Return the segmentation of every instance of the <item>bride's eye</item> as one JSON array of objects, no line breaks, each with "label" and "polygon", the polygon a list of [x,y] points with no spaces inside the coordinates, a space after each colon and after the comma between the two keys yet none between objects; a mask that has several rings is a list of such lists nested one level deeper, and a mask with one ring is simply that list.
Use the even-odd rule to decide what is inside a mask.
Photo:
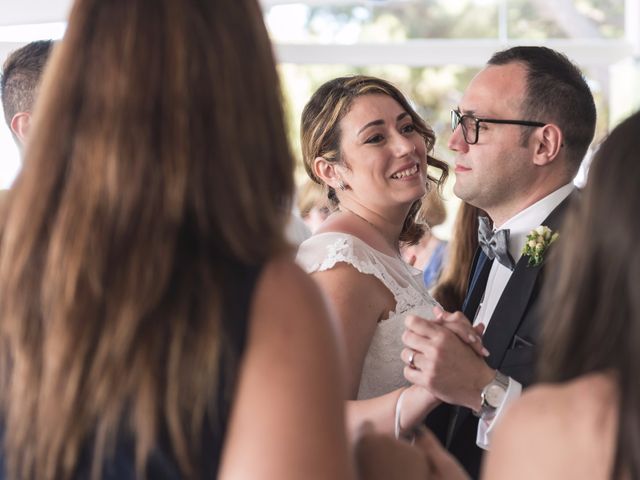
[{"label": "bride's eye", "polygon": [[376,134],[366,139],[365,142],[367,144],[375,143],[379,143],[384,140],[384,136],[380,134]]},{"label": "bride's eye", "polygon": [[416,131],[415,124],[414,126],[413,122],[402,127],[401,130],[402,133],[412,133]]}]

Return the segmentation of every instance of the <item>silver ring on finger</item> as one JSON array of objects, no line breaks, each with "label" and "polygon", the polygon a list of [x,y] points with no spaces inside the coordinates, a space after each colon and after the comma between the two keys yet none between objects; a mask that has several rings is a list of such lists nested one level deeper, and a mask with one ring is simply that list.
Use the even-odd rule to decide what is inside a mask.
[{"label": "silver ring on finger", "polygon": [[418,353],[414,350],[412,350],[409,357],[408,362],[409,369],[410,368],[416,370],[417,368],[416,364],[414,362],[416,353]]}]

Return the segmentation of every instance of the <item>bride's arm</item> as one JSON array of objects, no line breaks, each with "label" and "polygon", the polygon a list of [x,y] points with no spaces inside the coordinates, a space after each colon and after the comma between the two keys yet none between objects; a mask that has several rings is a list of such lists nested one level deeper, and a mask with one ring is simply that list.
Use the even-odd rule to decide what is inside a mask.
[{"label": "bride's arm", "polygon": [[[393,435],[395,431],[395,420],[396,408],[399,408],[400,434],[409,434],[412,429],[422,423],[427,414],[441,402],[428,391],[420,386],[411,385],[405,389],[398,389],[384,395],[365,400],[351,400],[347,402],[347,426],[352,437],[356,434],[363,422],[368,421],[374,424],[378,432]],[[398,404],[399,395],[402,395],[402,402]]]},{"label": "bride's arm", "polygon": [[[380,319],[386,317],[395,306],[395,300],[387,288],[374,276],[361,273],[352,266],[345,263],[338,263],[332,269],[313,273],[312,276],[320,286],[328,300],[329,305],[336,313],[335,318],[346,356],[348,397],[347,422],[350,431],[353,435],[364,421],[372,421],[377,431],[392,434],[394,430],[396,403],[403,389],[399,389],[369,400],[356,400],[365,358],[370,346],[376,328]],[[404,395],[402,403],[402,429],[407,430],[420,423],[426,415],[438,402],[429,392],[419,387],[411,386]]]},{"label": "bride's arm", "polygon": [[373,336],[380,320],[395,306],[393,295],[375,276],[361,273],[352,265],[345,263],[338,263],[330,269],[312,273],[312,278],[316,281],[327,300],[328,306],[335,314],[336,325],[346,359],[347,399],[356,399],[361,379],[364,361],[372,341]]}]

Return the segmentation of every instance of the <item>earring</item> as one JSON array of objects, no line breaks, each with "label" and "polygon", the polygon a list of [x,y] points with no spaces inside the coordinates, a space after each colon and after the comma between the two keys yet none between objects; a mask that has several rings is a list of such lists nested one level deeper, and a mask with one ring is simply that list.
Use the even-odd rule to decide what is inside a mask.
[{"label": "earring", "polygon": [[343,191],[345,190],[346,186],[343,180],[340,179],[338,182],[338,185],[337,185],[340,190]]}]

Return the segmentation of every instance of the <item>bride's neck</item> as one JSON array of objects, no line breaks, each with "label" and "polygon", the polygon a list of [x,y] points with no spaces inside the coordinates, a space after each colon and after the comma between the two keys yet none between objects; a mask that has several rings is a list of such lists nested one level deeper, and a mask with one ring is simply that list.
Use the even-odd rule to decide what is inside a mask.
[{"label": "bride's neck", "polygon": [[370,210],[341,204],[339,207],[340,211],[352,217],[359,222],[369,226],[384,240],[387,245],[394,253],[398,253],[399,249],[399,239],[403,224],[399,224],[389,221],[384,217]]}]

